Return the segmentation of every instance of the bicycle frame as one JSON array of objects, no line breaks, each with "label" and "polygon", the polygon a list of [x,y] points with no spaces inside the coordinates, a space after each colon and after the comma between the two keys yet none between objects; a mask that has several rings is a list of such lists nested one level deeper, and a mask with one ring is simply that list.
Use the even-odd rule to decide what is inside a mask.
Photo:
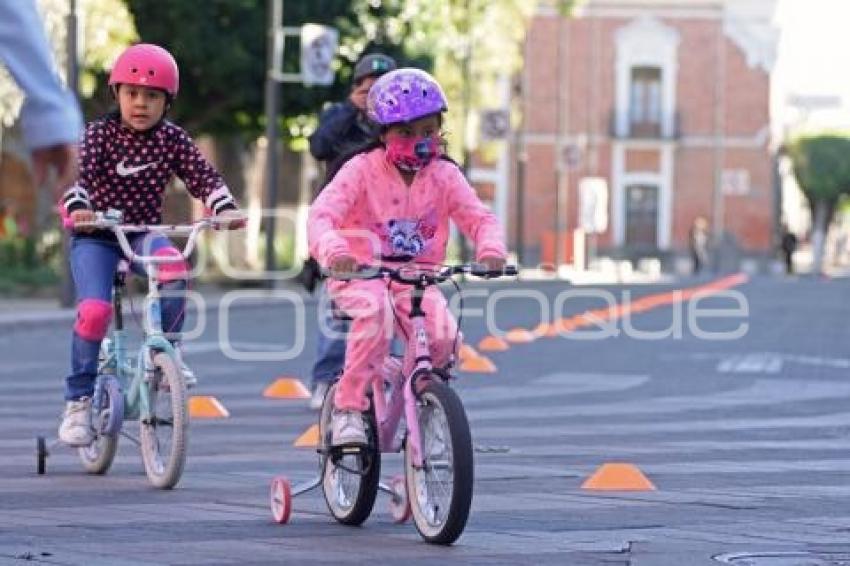
[{"label": "bicycle frame", "polygon": [[407,377],[402,372],[389,376],[392,381],[392,391],[388,403],[384,393],[383,382],[384,375],[373,383],[373,396],[380,452],[400,452],[402,439],[397,439],[397,432],[403,411],[405,419],[413,463],[418,467],[422,466],[421,434],[416,413],[417,394],[414,389],[418,378],[430,376],[434,371],[430,356],[429,341],[425,325],[425,313],[421,308],[426,285],[419,283],[413,285],[410,317],[412,324],[412,331],[408,339],[407,348],[414,348],[416,365]]},{"label": "bicycle frame", "polygon": [[[152,351],[163,351],[172,358],[176,355],[172,344],[168,341],[162,328],[159,283],[159,265],[185,260],[192,254],[200,230],[213,224],[213,220],[208,218],[189,225],[154,226],[120,225],[120,215],[98,213],[97,220],[87,224],[93,227],[109,229],[115,234],[126,261],[131,264],[138,263],[144,266],[148,280],[148,291],[145,302],[143,321],[144,339],[135,361],[128,356],[122,309],[122,292],[125,273],[121,271],[116,273],[113,288],[113,305],[115,320],[110,351],[107,351],[107,358],[98,374],[111,373],[115,375],[124,394],[125,418],[129,420],[141,419],[144,423],[151,418],[150,395],[147,383],[153,372]],[[180,235],[188,235],[187,244],[179,256],[158,256],[137,254],[128,242],[127,234],[141,232]]]}]

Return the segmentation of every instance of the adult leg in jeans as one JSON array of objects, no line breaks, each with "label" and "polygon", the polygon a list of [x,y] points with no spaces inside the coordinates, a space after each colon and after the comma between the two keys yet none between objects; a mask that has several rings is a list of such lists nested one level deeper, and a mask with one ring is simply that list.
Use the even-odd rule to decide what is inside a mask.
[{"label": "adult leg in jeans", "polygon": [[337,319],[333,314],[333,304],[327,292],[326,287],[323,286],[317,307],[320,314],[317,354],[317,358],[312,370],[311,385],[314,394],[310,404],[314,408],[320,408],[324,395],[328,388],[339,376],[342,372],[345,359],[346,347],[346,336],[350,321]]}]

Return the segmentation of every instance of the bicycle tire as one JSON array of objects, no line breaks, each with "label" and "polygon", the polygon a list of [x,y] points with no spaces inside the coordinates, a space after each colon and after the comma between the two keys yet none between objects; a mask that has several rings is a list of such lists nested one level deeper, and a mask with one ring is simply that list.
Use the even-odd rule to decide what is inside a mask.
[{"label": "bicycle tire", "polygon": [[103,384],[101,395],[106,397],[106,402],[101,398],[101,406],[105,408],[98,414],[92,414],[92,426],[95,434],[91,445],[77,448],[78,456],[86,472],[95,475],[103,475],[110,469],[117,451],[120,433],[120,423],[123,418],[124,406],[124,399],[118,383],[115,379],[106,379]]},{"label": "bicycle tire", "polygon": [[[334,395],[338,384],[334,384],[327,392],[320,415],[320,438],[321,446],[324,450],[322,472],[322,491],[328,508],[334,518],[340,523],[351,526],[359,526],[369,517],[374,507],[379,487],[381,457],[377,448],[378,444],[374,414],[371,410],[364,414],[367,420],[366,429],[370,444],[356,455],[346,456],[347,460],[353,460],[357,469],[363,471],[362,475],[348,472],[335,464],[328,452],[331,442],[331,429],[330,424]],[[349,481],[348,490],[340,484]],[[340,493],[344,490],[349,493]],[[343,496],[347,501],[342,501]]]},{"label": "bicycle tire", "polygon": [[[470,429],[464,408],[459,396],[447,385],[435,379],[430,381],[422,388],[417,406],[424,465],[420,470],[413,467],[411,442],[405,444],[405,475],[409,500],[415,526],[421,537],[428,543],[447,545],[454,543],[464,531],[469,515],[473,496],[474,476],[474,457]],[[441,482],[447,486],[450,482],[451,492],[446,503],[441,507],[430,502],[431,496],[427,474],[434,472],[428,468],[437,464],[436,458],[429,454],[429,447],[435,446],[438,440],[445,446],[446,467],[451,471],[451,478]],[[429,415],[444,414],[444,424],[441,428],[442,438],[437,439],[435,432],[427,420]]]},{"label": "bicycle tire", "polygon": [[[188,445],[188,395],[184,379],[173,358],[164,352],[158,352],[153,355],[153,364],[156,377],[149,384],[151,417],[149,421],[140,423],[140,442],[145,471],[150,482],[156,487],[162,489],[171,489],[178,483],[184,469]],[[171,427],[170,439],[171,447],[167,458],[163,458],[157,431],[163,425]],[[171,418],[156,413],[157,401],[166,394],[171,405]],[[168,389],[163,388],[163,383],[167,383]]]}]

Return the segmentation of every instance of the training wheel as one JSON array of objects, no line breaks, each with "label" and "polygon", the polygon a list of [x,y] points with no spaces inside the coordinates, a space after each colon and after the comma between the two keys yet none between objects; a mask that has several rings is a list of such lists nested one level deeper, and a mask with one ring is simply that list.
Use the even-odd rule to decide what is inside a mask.
[{"label": "training wheel", "polygon": [[44,475],[46,471],[46,461],[48,454],[46,442],[45,438],[41,436],[37,436],[37,475]]},{"label": "training wheel", "polygon": [[274,521],[279,524],[286,524],[289,520],[292,508],[292,495],[290,483],[284,476],[277,476],[271,481],[270,498],[270,505]]},{"label": "training wheel", "polygon": [[390,502],[390,511],[394,521],[399,524],[406,522],[410,518],[412,513],[406,487],[405,478],[401,475],[396,475],[390,481],[390,487],[392,491]]}]

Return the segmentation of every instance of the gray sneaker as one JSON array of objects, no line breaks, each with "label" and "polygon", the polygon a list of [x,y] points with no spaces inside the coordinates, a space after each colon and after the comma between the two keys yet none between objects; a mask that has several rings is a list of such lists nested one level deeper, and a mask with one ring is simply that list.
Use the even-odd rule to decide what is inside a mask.
[{"label": "gray sneaker", "polygon": [[60,440],[67,445],[72,446],[87,446],[91,444],[93,440],[93,436],[91,426],[91,399],[88,397],[83,397],[76,401],[67,401],[64,413],[58,432]]},{"label": "gray sneaker", "polygon": [[367,445],[367,440],[363,418],[361,413],[356,411],[344,411],[334,410],[332,414],[332,446],[357,445]]},{"label": "gray sneaker", "polygon": [[319,381],[315,384],[309,403],[309,408],[313,410],[320,410],[323,405],[325,397],[331,385],[328,381]]}]

